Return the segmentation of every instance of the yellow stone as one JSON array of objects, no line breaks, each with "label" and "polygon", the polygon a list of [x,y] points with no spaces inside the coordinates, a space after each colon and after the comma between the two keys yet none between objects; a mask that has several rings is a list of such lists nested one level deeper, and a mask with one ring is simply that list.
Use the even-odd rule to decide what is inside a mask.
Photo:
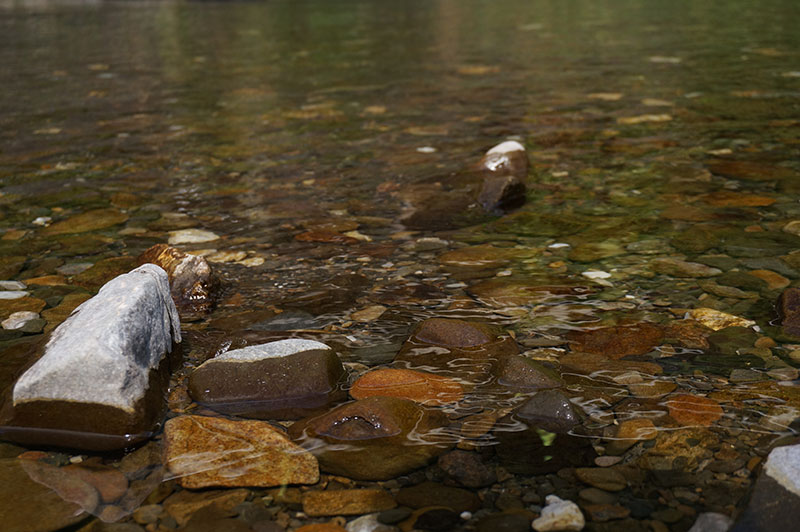
[{"label": "yellow stone", "polygon": [[193,489],[212,486],[229,487],[251,486],[264,487],[279,486],[287,484],[315,484],[319,479],[318,463],[314,456],[289,440],[281,431],[262,421],[236,421],[220,418],[189,415],[172,418],[165,424],[165,465],[183,487]]}]

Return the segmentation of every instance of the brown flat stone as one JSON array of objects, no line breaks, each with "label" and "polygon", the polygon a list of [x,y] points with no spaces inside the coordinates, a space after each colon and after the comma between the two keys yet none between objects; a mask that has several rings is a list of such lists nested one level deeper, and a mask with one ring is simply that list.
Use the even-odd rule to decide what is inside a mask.
[{"label": "brown flat stone", "polygon": [[98,209],[85,212],[55,223],[43,229],[41,233],[48,236],[75,233],[81,233],[103,229],[120,224],[128,220],[128,215],[116,209],[109,208],[105,209]]},{"label": "brown flat stone", "polygon": [[679,394],[681,395],[670,396],[665,402],[669,409],[670,416],[683,426],[709,426],[722,417],[724,412],[719,403],[713,399],[705,397],[686,394]]},{"label": "brown flat stone", "polygon": [[462,386],[455,380],[429,373],[418,371],[402,369],[377,369],[366,373],[355,382],[350,390],[350,395],[357,399],[374,396],[398,397],[429,405],[443,405],[459,401],[464,395]]},{"label": "brown flat stone", "polygon": [[562,368],[562,373],[566,370],[588,375],[597,372],[603,372],[609,378],[615,375],[635,371],[650,375],[657,375],[663,373],[663,368],[658,364],[650,362],[639,362],[623,360],[612,360],[601,355],[585,353],[570,353],[559,358],[559,362]]},{"label": "brown flat stone", "polygon": [[256,421],[233,421],[228,419],[197,416],[182,416],[168,420],[165,426],[165,462],[169,470],[183,487],[193,489],[214,486],[228,487],[249,486],[268,487],[289,484],[314,484],[319,478],[317,460],[309,453],[291,442],[283,433],[266,422]]},{"label": "brown flat stone", "polygon": [[211,506],[215,506],[223,510],[230,510],[246,500],[250,492],[244,488],[234,490],[215,490],[199,492],[184,490],[173,494],[163,502],[164,509],[175,519],[179,526],[184,526],[189,520],[193,514],[202,509]]},{"label": "brown flat stone", "polygon": [[616,360],[626,356],[645,354],[661,343],[664,337],[662,328],[654,324],[645,322],[635,325],[609,327],[579,331],[572,331],[566,335],[570,342],[572,350],[581,352],[601,355]]},{"label": "brown flat stone", "polygon": [[575,473],[579,480],[599,489],[610,492],[621,491],[627,487],[627,482],[624,476],[613,468],[576,468]]},{"label": "brown flat stone", "polygon": [[397,503],[387,491],[380,489],[346,489],[342,490],[310,491],[303,495],[303,511],[310,516],[359,515],[387,510],[396,507]]}]

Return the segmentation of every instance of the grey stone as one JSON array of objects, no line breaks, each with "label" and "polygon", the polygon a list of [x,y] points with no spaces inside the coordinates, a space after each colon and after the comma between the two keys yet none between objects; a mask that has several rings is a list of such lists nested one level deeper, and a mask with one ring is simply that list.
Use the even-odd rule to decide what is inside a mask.
[{"label": "grey stone", "polygon": [[23,282],[14,280],[5,280],[0,282],[0,289],[3,290],[13,291],[26,289],[27,286]]},{"label": "grey stone", "polygon": [[[13,387],[13,417],[9,425],[16,427],[15,437],[22,441],[100,450],[122,447],[131,443],[131,438],[153,428],[163,408],[163,393],[168,383],[168,355],[181,340],[178,314],[170,296],[167,274],[159,266],[147,264],[111,280],[102,287],[97,295],[83,303],[55,330],[44,348],[44,354],[19,379]],[[89,434],[82,438],[78,433]]]},{"label": "grey stone", "polygon": [[12,330],[20,329],[26,325],[29,321],[39,319],[39,314],[31,311],[21,311],[12,313],[6,320],[3,320],[1,324],[3,329]]},{"label": "grey stone", "polygon": [[25,297],[29,295],[27,291],[13,290],[8,291],[0,291],[0,299],[8,300],[19,299]]},{"label": "grey stone", "polygon": [[198,402],[219,411],[247,417],[292,419],[316,413],[332,402],[344,398],[345,393],[339,385],[346,373],[337,355],[329,346],[316,341],[300,339],[288,339],[243,348],[221,354],[205,362],[191,374],[189,382],[189,393]]},{"label": "grey stone", "polygon": [[688,532],[726,532],[730,527],[732,523],[732,519],[728,516],[717,512],[704,512],[699,515],[693,525]]},{"label": "grey stone", "polygon": [[377,513],[363,515],[347,523],[345,529],[349,532],[395,532],[399,530],[397,527],[379,522]]}]

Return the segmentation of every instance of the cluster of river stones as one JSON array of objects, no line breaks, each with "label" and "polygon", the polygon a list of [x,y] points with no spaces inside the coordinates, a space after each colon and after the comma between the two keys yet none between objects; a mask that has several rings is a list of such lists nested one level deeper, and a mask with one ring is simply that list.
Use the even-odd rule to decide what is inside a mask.
[{"label": "cluster of river stones", "polygon": [[[44,511],[23,521],[2,515],[19,530],[52,530],[82,521],[88,512],[101,518],[84,527],[88,532],[128,518],[130,530],[277,530],[328,531],[459,530],[617,530],[619,526],[660,531],[689,522],[694,532],[730,529],[730,516],[711,512],[698,515],[687,503],[700,500],[697,492],[670,499],[664,490],[657,492],[662,509],[617,495],[649,481],[631,462],[639,459],[665,485],[682,472],[676,460],[735,464],[729,471],[745,489],[761,460],[743,461],[735,449],[719,449],[712,459],[702,454],[708,427],[725,416],[719,403],[700,394],[677,390],[675,383],[655,378],[662,370],[656,363],[620,359],[645,354],[669,338],[679,338],[688,347],[723,344],[725,333],[754,334],[752,322],[711,309],[696,309],[668,326],[646,323],[575,331],[567,337],[572,351],[559,359],[560,370],[522,355],[513,335],[494,324],[433,317],[417,323],[389,365],[364,369],[342,363],[341,353],[327,344],[308,338],[290,338],[217,353],[188,374],[188,400],[176,397],[169,378],[181,369],[181,320],[195,320],[212,310],[219,283],[205,260],[161,243],[141,254],[138,267],[109,281],[65,320],[32,355],[30,364],[4,395],[0,419],[0,437],[32,449],[63,448],[95,455],[133,449],[113,469],[89,458],[83,463],[33,449],[2,463],[3,475],[17,486],[36,484],[53,489],[53,499],[19,503],[47,505],[57,518]],[[800,490],[800,446],[789,441],[771,452],[754,487],[751,505],[740,516],[733,530],[789,530],[798,517]],[[484,210],[503,209],[516,205],[524,189],[519,177],[528,171],[522,146],[506,142],[488,152],[482,163],[491,172],[475,191]],[[592,402],[607,400],[600,385],[596,397],[578,397],[572,384],[588,378],[628,387],[634,398],[630,410],[653,408],[658,415],[625,417],[610,426],[593,419]],[[785,335],[800,336],[800,288],[786,288],[777,303]],[[514,473],[545,478],[550,487],[544,491],[515,480]],[[259,499],[295,508],[295,519],[259,503]],[[588,486],[571,497],[558,497],[576,483]],[[487,505],[500,512],[481,511]]]}]

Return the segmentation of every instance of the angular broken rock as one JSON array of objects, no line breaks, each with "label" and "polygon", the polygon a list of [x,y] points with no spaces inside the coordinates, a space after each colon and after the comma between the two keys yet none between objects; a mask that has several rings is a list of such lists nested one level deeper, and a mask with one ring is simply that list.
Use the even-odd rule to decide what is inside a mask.
[{"label": "angular broken rock", "polygon": [[319,480],[317,460],[309,453],[290,441],[283,432],[262,421],[235,421],[226,419],[190,415],[170,419],[165,425],[165,462],[171,474],[178,477],[178,482],[185,488],[195,489],[213,486],[230,487],[248,486],[269,487],[290,484],[313,484]]},{"label": "angular broken rock", "polygon": [[196,319],[213,309],[219,285],[218,280],[212,271],[205,258],[187,253],[165,244],[158,244],[149,248],[138,257],[140,264],[149,263],[156,264],[165,270],[169,278],[170,290],[173,300],[183,319]]},{"label": "angular broken rock", "polygon": [[178,314],[170,296],[167,274],[159,266],[146,264],[105,284],[95,296],[82,304],[53,332],[40,357],[17,381],[0,415],[0,436],[25,444],[50,445],[91,450],[121,449],[148,438],[161,420],[165,408],[164,395],[169,382],[170,365],[178,355],[174,345],[181,341]]},{"label": "angular broken rock", "polygon": [[288,339],[248,347],[223,353],[205,362],[189,376],[189,393],[198,402],[220,412],[248,417],[267,419],[295,419],[318,412],[332,402],[342,399],[347,395],[339,384],[346,373],[336,353],[327,345],[316,341],[301,339]]},{"label": "angular broken rock", "polygon": [[479,164],[484,174],[484,179],[477,199],[484,209],[491,212],[507,210],[521,206],[525,201],[525,194],[526,190],[525,181],[528,170],[528,161],[524,146],[515,141],[506,141],[490,149],[481,160]]}]

